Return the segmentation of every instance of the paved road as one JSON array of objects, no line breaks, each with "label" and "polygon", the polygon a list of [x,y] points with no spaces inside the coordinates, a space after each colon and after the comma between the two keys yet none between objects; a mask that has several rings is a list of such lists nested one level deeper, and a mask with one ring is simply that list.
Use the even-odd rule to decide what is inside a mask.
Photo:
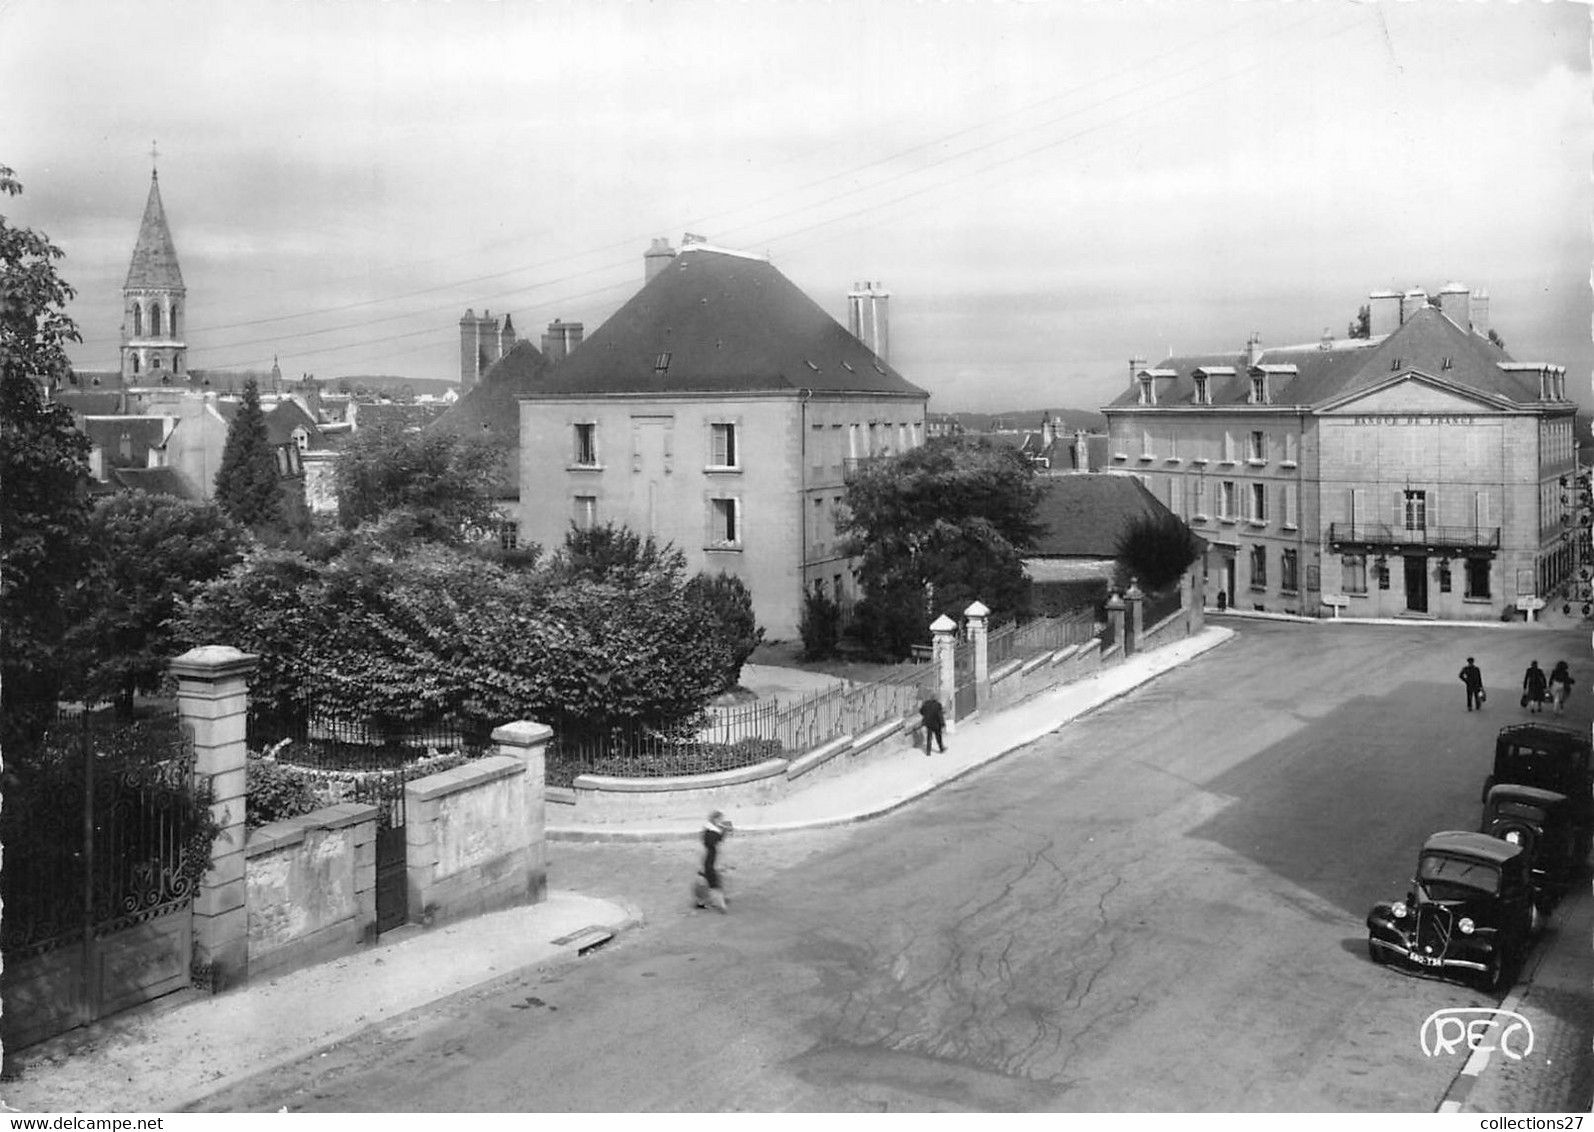
[{"label": "paved road", "polygon": [[[896,814],[856,827],[731,842],[733,914],[691,913],[682,896],[695,862],[690,845],[553,845],[551,883],[635,904],[647,925],[579,963],[500,981],[213,1098],[210,1109],[451,1110],[1433,1110],[1460,1064],[1422,1056],[1417,1029],[1434,1008],[1489,1003],[1470,988],[1400,976],[1367,961],[1363,918],[1372,901],[1404,893],[1418,843],[1432,830],[1472,826],[1495,728],[1523,715],[1510,693],[1528,660],[1573,659],[1581,695],[1567,721],[1588,726],[1594,679],[1583,634],[1427,627],[1328,627],[1242,622],[1236,641],[1119,702]],[[1467,654],[1477,656],[1494,695],[1485,713],[1466,714],[1457,672]]]}]

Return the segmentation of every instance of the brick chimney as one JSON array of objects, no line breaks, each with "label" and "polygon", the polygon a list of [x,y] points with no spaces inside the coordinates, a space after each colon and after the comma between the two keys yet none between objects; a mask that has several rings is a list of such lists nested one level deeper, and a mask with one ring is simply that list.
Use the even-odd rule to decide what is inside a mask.
[{"label": "brick chimney", "polygon": [[1262,355],[1261,341],[1259,332],[1253,332],[1246,342],[1246,367],[1253,367],[1258,364]]},{"label": "brick chimney", "polygon": [[1474,333],[1486,337],[1491,329],[1489,313],[1489,296],[1487,291],[1479,289],[1470,295],[1470,317],[1471,327]]},{"label": "brick chimney", "polygon": [[566,322],[556,319],[549,324],[542,338],[543,353],[553,362],[558,362],[569,356],[582,342],[584,334],[584,324],[579,322]]},{"label": "brick chimney", "polygon": [[1370,336],[1376,338],[1393,333],[1401,324],[1401,313],[1402,297],[1400,293],[1386,290],[1370,292],[1369,299],[1370,312],[1369,327]]},{"label": "brick chimney", "polygon": [[1401,321],[1402,325],[1413,317],[1427,305],[1427,294],[1423,289],[1414,287],[1407,290],[1402,297],[1401,304]]},{"label": "brick chimney", "polygon": [[652,240],[650,247],[644,255],[644,265],[645,269],[644,282],[649,282],[659,274],[677,254],[667,238],[660,237]]},{"label": "brick chimney", "polygon": [[849,331],[884,362],[889,363],[889,315],[888,306],[890,294],[877,282],[858,283],[848,294],[848,309]]}]

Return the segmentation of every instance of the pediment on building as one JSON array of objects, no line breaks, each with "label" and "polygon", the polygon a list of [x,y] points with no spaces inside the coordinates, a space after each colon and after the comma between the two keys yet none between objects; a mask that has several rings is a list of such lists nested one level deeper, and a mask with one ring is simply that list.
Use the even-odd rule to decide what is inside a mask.
[{"label": "pediment on building", "polygon": [[1431,414],[1464,414],[1513,410],[1519,407],[1508,399],[1415,370],[1393,374],[1377,384],[1348,392],[1319,406],[1318,415]]}]

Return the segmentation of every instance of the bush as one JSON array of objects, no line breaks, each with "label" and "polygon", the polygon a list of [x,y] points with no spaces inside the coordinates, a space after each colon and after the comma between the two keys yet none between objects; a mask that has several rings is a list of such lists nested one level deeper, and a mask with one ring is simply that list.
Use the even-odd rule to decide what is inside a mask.
[{"label": "bush", "polygon": [[246,780],[247,788],[246,828],[252,829],[273,822],[299,816],[320,808],[322,804],[311,782],[291,767],[267,758],[251,754],[247,760]]},{"label": "bush", "polygon": [[724,691],[739,685],[742,667],[764,638],[764,631],[756,623],[750,591],[741,579],[723,572],[713,575],[702,572],[693,577],[686,585],[686,593],[689,599],[697,603],[705,620],[716,629],[728,655],[724,676]]},{"label": "bush", "polygon": [[1146,591],[1161,591],[1178,581],[1185,571],[1202,554],[1202,543],[1176,514],[1166,512],[1134,518],[1117,541],[1117,557]]},{"label": "bush", "polygon": [[825,595],[817,585],[805,596],[799,631],[804,645],[802,657],[805,661],[823,660],[837,655],[840,637],[841,613],[839,604]]}]

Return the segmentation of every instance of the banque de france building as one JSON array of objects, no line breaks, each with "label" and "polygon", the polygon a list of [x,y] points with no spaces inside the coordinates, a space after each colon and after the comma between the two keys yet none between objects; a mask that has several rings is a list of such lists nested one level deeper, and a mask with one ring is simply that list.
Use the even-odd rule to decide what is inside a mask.
[{"label": "banque de france building", "polygon": [[1154,366],[1132,363],[1131,388],[1108,406],[1110,466],[1136,475],[1207,542],[1208,604],[1316,616],[1499,620],[1524,597],[1554,598],[1572,578],[1575,403],[1566,394],[1564,366],[1514,361],[1489,335],[1487,297],[1454,283],[1441,290],[1436,307],[1421,290],[1372,293],[1367,336],[1264,350],[1255,336],[1240,353],[1171,357]]}]

